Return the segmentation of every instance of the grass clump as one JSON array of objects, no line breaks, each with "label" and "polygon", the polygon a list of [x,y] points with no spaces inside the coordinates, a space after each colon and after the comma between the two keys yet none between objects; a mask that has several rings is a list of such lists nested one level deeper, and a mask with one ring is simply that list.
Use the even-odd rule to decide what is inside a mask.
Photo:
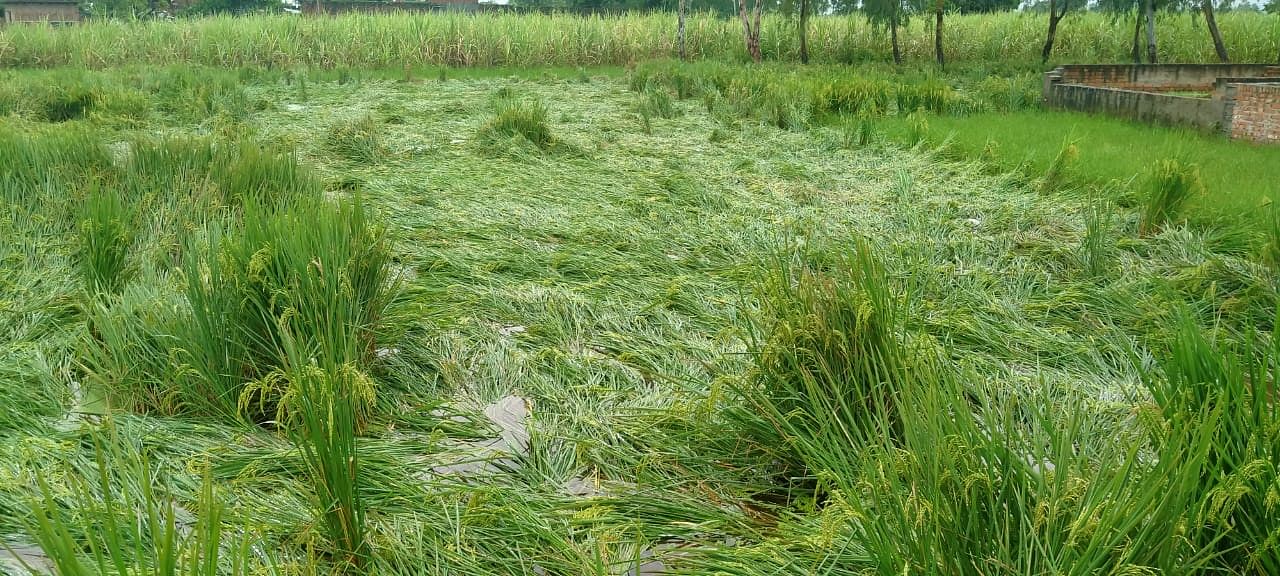
[{"label": "grass clump", "polygon": [[918,83],[900,83],[894,92],[895,102],[900,114],[905,114],[919,110],[923,110],[936,114],[945,114],[950,111],[954,98],[954,94],[950,87],[935,80],[928,80]]},{"label": "grass clump", "polygon": [[1063,143],[1061,148],[1050,163],[1048,168],[1040,182],[1040,190],[1047,193],[1060,190],[1069,178],[1068,172],[1079,155],[1078,147],[1074,141],[1067,140]]},{"label": "grass clump", "polygon": [[374,164],[386,157],[387,149],[382,139],[379,124],[372,115],[365,115],[356,119],[341,121],[331,127],[326,136],[326,147],[335,154],[352,161],[363,164]]},{"label": "grass clump", "polygon": [[1186,205],[1190,199],[1203,193],[1204,189],[1197,166],[1174,160],[1166,160],[1157,165],[1148,178],[1143,197],[1139,225],[1139,235],[1148,236],[1181,219]]},{"label": "grass clump", "polygon": [[539,99],[498,98],[494,105],[494,115],[478,130],[477,137],[483,144],[493,146],[512,139],[521,139],[543,150],[549,149],[556,142],[548,123],[548,109]]},{"label": "grass clump", "polygon": [[1084,216],[1085,230],[1081,242],[1079,257],[1081,265],[1086,274],[1092,277],[1102,276],[1112,265],[1114,257],[1114,241],[1112,235],[1115,217],[1115,206],[1109,201],[1102,198],[1091,203],[1086,209]]},{"label": "grass clump", "polygon": [[870,438],[897,437],[902,433],[895,416],[908,359],[903,343],[901,305],[889,285],[882,265],[870,245],[860,240],[851,252],[820,260],[812,254],[797,254],[779,259],[771,264],[771,274],[760,287],[760,314],[750,327],[756,351],[754,377],[744,392],[752,411],[764,417],[756,422],[756,429],[766,440],[762,444],[778,446],[778,439],[811,474],[837,473]]},{"label": "grass clump", "polygon": [[854,121],[847,121],[843,124],[841,133],[842,139],[842,146],[847,149],[851,149],[868,146],[874,142],[876,137],[876,120],[871,114],[859,114]]},{"label": "grass clump", "polygon": [[[358,197],[333,203],[313,197],[275,210],[253,204],[246,206],[243,225],[213,237],[204,250],[195,250],[185,265],[186,295],[192,317],[178,336],[198,377],[182,392],[189,402],[215,412],[238,413],[255,420],[285,421],[298,394],[280,372],[289,365],[283,352],[289,342],[339,366],[363,367],[372,360],[392,293],[388,275],[390,257],[384,228],[373,220]],[[366,417],[372,401],[363,395],[350,397],[362,419]]]},{"label": "grass clump", "polygon": [[655,82],[648,82],[644,87],[637,107],[642,117],[650,118],[655,117],[665,119],[675,118],[679,113],[670,92],[663,86]]},{"label": "grass clump", "polygon": [[937,570],[940,574],[1003,573],[1011,566],[1020,566],[1029,573],[1053,573],[1064,568],[1112,573],[1137,565],[1160,571],[1180,569],[1203,570],[1214,565],[1204,546],[1178,538],[1187,511],[1196,507],[1195,489],[1207,443],[1199,436],[1192,445],[1163,445],[1151,464],[1134,449],[1120,446],[1098,447],[1090,441],[1107,428],[1093,424],[1082,401],[1033,395],[1017,399],[966,383],[972,376],[937,372],[909,389],[899,411],[904,436],[900,442],[874,441],[840,469],[841,503],[852,508],[857,520],[851,527],[868,552],[867,569],[880,574]]},{"label": "grass clump", "polygon": [[1266,219],[1263,224],[1264,238],[1260,256],[1261,261],[1275,269],[1280,270],[1280,207],[1273,203],[1268,209]]},{"label": "grass clump", "polygon": [[126,258],[134,237],[134,226],[132,213],[117,193],[100,188],[94,188],[81,206],[78,231],[79,254],[77,259],[85,288],[92,293],[116,293],[128,280],[128,274]]},{"label": "grass clump", "polygon": [[1183,312],[1173,328],[1175,335],[1167,357],[1160,366],[1164,376],[1148,373],[1143,380],[1159,410],[1160,420],[1152,428],[1156,446],[1186,445],[1199,441],[1207,445],[1201,461],[1202,473],[1192,482],[1199,504],[1187,511],[1188,540],[1215,552],[1217,564],[1237,567],[1249,573],[1270,574],[1280,571],[1280,515],[1276,514],[1280,501],[1280,405],[1277,401],[1277,378],[1280,338],[1249,336],[1240,344],[1209,337]]},{"label": "grass clump", "polygon": [[907,144],[911,146],[919,145],[927,139],[929,131],[929,121],[923,110],[917,110],[906,115],[907,135]]},{"label": "grass clump", "polygon": [[267,146],[251,141],[243,141],[236,145],[231,146],[215,155],[215,167],[210,169],[210,177],[217,184],[222,196],[222,202],[227,205],[240,206],[251,202],[266,206],[284,204],[295,198],[303,198],[317,195],[324,186],[312,173],[301,166],[292,150],[277,146]]},{"label": "grass clump", "polygon": [[73,84],[51,92],[43,103],[41,113],[44,120],[51,122],[64,122],[84,118],[94,106],[95,99],[94,95],[90,89],[80,84]]},{"label": "grass clump", "polygon": [[352,364],[338,365],[327,359],[318,361],[303,355],[308,351],[298,348],[299,341],[288,342],[289,367],[283,372],[295,397],[291,414],[290,436],[301,453],[313,487],[311,503],[331,547],[338,574],[352,570],[359,574],[371,556],[366,529],[366,508],[361,493],[362,467],[356,445],[356,437],[363,426],[362,408],[372,401],[373,381]]}]

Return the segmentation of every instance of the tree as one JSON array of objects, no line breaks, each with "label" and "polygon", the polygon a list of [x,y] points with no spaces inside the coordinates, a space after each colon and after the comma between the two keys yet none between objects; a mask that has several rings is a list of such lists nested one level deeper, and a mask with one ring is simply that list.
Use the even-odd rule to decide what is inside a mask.
[{"label": "tree", "polygon": [[1216,54],[1221,62],[1226,63],[1230,61],[1229,55],[1226,48],[1215,18],[1212,0],[1201,0],[1201,9],[1213,41]]},{"label": "tree", "polygon": [[809,14],[811,10],[811,0],[800,0],[799,15],[799,42],[800,56],[802,64],[808,64],[809,60],[809,56],[807,42],[808,20]]},{"label": "tree", "polygon": [[1156,8],[1156,0],[1099,0],[1099,7],[1112,14],[1116,20],[1122,20],[1131,12],[1134,16],[1134,30],[1132,40],[1132,59],[1135,64],[1142,64],[1142,35],[1145,20],[1147,36],[1147,55],[1150,63],[1157,63],[1155,23],[1154,14]]},{"label": "tree", "polygon": [[1142,57],[1140,40],[1142,28],[1142,18],[1140,10],[1135,10],[1135,26],[1132,41],[1132,59],[1135,64],[1142,64]]},{"label": "tree", "polygon": [[945,60],[943,48],[943,32],[944,20],[945,0],[930,0],[935,16],[935,26],[934,31],[935,57],[940,67],[945,67]]},{"label": "tree", "polygon": [[1083,3],[1086,0],[1049,0],[1048,11],[1049,18],[1047,35],[1045,44],[1042,51],[1042,63],[1047,63],[1050,57],[1055,42],[1057,30],[1060,22],[1071,9]]},{"label": "tree", "polygon": [[[789,18],[796,17],[799,45],[799,56],[802,64],[809,64],[809,54],[807,42],[807,35],[809,24],[809,18],[814,12],[814,0],[781,0],[778,6],[778,10]],[[828,5],[824,9],[833,10],[834,6]]]},{"label": "tree", "polygon": [[898,28],[906,22],[908,15],[907,7],[902,0],[864,0],[863,7],[869,22],[874,26],[890,30],[894,64],[902,64],[902,59],[898,35]]},{"label": "tree", "polygon": [[744,36],[747,50],[753,61],[758,63],[763,59],[760,47],[762,0],[753,0],[753,18],[749,18],[747,0],[737,0],[739,13],[744,29]]},{"label": "tree", "polygon": [[686,38],[685,33],[686,11],[686,0],[679,0],[678,7],[678,47],[679,57],[682,61],[686,60]]},{"label": "tree", "polygon": [[1155,0],[1143,0],[1143,11],[1146,24],[1146,45],[1148,60],[1149,63],[1154,64],[1158,63],[1157,47],[1155,23]]}]

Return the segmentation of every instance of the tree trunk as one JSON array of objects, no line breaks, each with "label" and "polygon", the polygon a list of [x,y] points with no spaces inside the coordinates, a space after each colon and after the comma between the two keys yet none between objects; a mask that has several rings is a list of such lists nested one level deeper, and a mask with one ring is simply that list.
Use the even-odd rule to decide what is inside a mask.
[{"label": "tree trunk", "polygon": [[739,9],[740,15],[744,29],[744,37],[747,50],[754,62],[759,63],[762,58],[759,43],[760,12],[761,8],[760,0],[756,0],[754,10],[754,31],[753,29],[752,22],[748,15],[747,4],[746,0],[738,0]]},{"label": "tree trunk", "polygon": [[809,0],[801,0],[800,4],[799,27],[799,45],[801,64],[809,64],[809,56],[807,44],[807,36],[809,5]]},{"label": "tree trunk", "polygon": [[754,5],[754,26],[751,40],[753,60],[758,63],[762,60],[762,54],[760,46],[762,10],[762,4],[761,0],[755,0]]},{"label": "tree trunk", "polygon": [[1146,0],[1144,9],[1145,13],[1146,27],[1146,38],[1148,62],[1152,64],[1158,63],[1155,22],[1154,9],[1154,0]]},{"label": "tree trunk", "polygon": [[1223,63],[1229,63],[1230,59],[1221,34],[1217,25],[1212,4],[1212,0],[1202,0],[1202,8],[1207,26],[1210,32],[1218,59]]},{"label": "tree trunk", "polygon": [[944,8],[943,0],[936,0],[935,21],[935,53],[936,59],[940,67],[945,67],[945,60],[943,46]]},{"label": "tree trunk", "polygon": [[1065,13],[1062,16],[1055,12],[1054,8],[1055,0],[1050,0],[1049,15],[1049,25],[1045,43],[1042,52],[1042,63],[1047,63],[1050,57],[1054,44],[1059,23]]},{"label": "tree trunk", "polygon": [[685,32],[686,0],[679,0],[678,7],[678,49],[679,57],[682,61],[686,60],[686,37]]},{"label": "tree trunk", "polygon": [[902,65],[902,58],[898,36],[898,26],[896,20],[890,24],[891,34],[891,39],[894,63],[897,65]]},{"label": "tree trunk", "polygon": [[1140,44],[1140,36],[1142,28],[1142,17],[1140,13],[1135,12],[1135,24],[1132,47],[1132,59],[1135,64],[1141,64],[1142,60]]}]

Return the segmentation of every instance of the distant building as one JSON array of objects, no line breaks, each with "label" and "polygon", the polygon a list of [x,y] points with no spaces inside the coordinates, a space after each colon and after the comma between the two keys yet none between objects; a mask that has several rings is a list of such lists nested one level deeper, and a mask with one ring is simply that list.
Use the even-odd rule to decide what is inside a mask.
[{"label": "distant building", "polygon": [[77,0],[9,0],[0,5],[3,16],[0,21],[6,24],[23,23],[45,23],[53,25],[68,25],[81,22],[82,16]]}]

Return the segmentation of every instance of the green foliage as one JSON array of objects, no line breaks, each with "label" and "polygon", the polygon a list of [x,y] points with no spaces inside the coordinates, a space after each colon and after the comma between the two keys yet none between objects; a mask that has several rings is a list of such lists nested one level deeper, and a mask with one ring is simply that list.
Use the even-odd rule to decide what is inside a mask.
[{"label": "green foliage", "polygon": [[181,357],[183,352],[174,348],[174,334],[180,330],[180,318],[173,313],[184,304],[175,294],[144,284],[126,286],[116,298],[101,298],[85,303],[87,329],[77,355],[83,368],[86,390],[105,397],[111,408],[141,413],[173,414],[182,412],[184,408],[181,384],[189,377]]},{"label": "green foliage", "polygon": [[[1275,151],[1109,119],[1043,112],[1000,113],[1034,77],[992,83],[982,73],[765,65],[749,67],[639,64],[637,94],[606,78],[587,85],[549,73],[496,100],[544,98],[564,120],[554,136],[592,143],[590,153],[503,158],[466,147],[411,146],[388,166],[358,170],[327,144],[334,120],[370,113],[434,118],[395,127],[403,142],[442,143],[491,118],[473,112],[504,80],[466,81],[467,76],[535,73],[451,69],[447,84],[340,83],[341,72],[308,70],[309,114],[262,107],[249,126],[182,112],[127,72],[86,73],[98,95],[140,95],[144,116],[97,96],[83,120],[52,124],[25,103],[0,122],[0,296],[0,478],[0,534],[42,547],[64,573],[119,574],[208,574],[217,539],[217,574],[627,574],[654,558],[673,572],[704,574],[1273,574],[1275,415],[1275,273],[1257,260],[1259,231],[1238,217],[1260,209]],[[1109,204],[1154,158],[1177,157],[1168,142],[1192,148],[1216,194],[1184,207],[1189,225],[1135,239],[1135,211]],[[108,190],[130,216],[127,277],[116,291],[86,298],[79,266],[81,222],[102,209],[84,201]],[[626,117],[647,85],[702,102],[643,138]],[[270,102],[297,97],[282,71],[247,70],[236,90]],[[1064,193],[1040,194],[1036,186],[1071,134],[1081,157],[1062,178]],[[276,142],[306,142],[328,191],[282,146],[243,138],[257,129]],[[808,125],[831,122],[856,151],[833,151],[832,130],[782,132],[787,105]],[[865,146],[900,142],[908,120],[928,119],[930,147]],[[85,432],[105,414],[121,428],[102,457]],[[299,21],[277,40],[280,55],[317,24]],[[55,74],[29,71],[9,75],[24,94]],[[387,315],[401,307],[368,303],[397,296],[413,301],[414,315]],[[771,261],[779,234],[790,234],[798,247]],[[527,412],[527,425],[494,417],[494,407]],[[882,250],[830,238],[890,238]],[[498,144],[535,148],[524,136],[499,136]],[[971,139],[988,165],[963,162]],[[482,43],[458,42],[454,53],[473,55]],[[387,229],[411,241],[390,249]],[[392,27],[382,49],[398,52]]]},{"label": "green foliage", "polygon": [[171,66],[154,72],[148,71],[141,74],[135,81],[142,89],[154,95],[161,111],[181,119],[199,121],[220,117],[238,120],[245,118],[252,110],[243,86],[233,72],[224,69],[183,66]]},{"label": "green foliage", "polygon": [[[147,164],[159,167],[153,174],[167,174],[181,180],[192,177],[199,158],[206,157],[211,161],[202,167],[208,171],[204,185],[212,185],[211,193],[219,206],[242,206],[248,203],[271,205],[285,203],[295,198],[320,194],[321,185],[318,180],[298,163],[296,156],[291,149],[248,141],[216,146],[209,140],[185,140],[178,139],[137,145],[133,157],[134,169],[140,171]],[[183,156],[180,151],[184,148],[192,152],[191,156]]]},{"label": "green foliage", "polygon": [[0,404],[0,434],[41,429],[43,424],[60,413],[63,387],[55,374],[56,367],[50,365],[48,360],[33,346],[0,346],[0,397],[5,398],[5,402]]},{"label": "green foliage", "polygon": [[1021,2],[1017,0],[954,0],[947,4],[949,8],[953,8],[962,14],[997,13],[1019,9]]},{"label": "green foliage", "polygon": [[[841,523],[865,554],[841,560],[845,568],[889,575],[934,570],[941,573],[998,572],[1009,566],[1023,566],[1034,574],[1062,569],[1113,572],[1139,565],[1162,571],[1247,566],[1249,572],[1269,573],[1280,559],[1276,543],[1280,525],[1272,511],[1280,489],[1274,464],[1280,444],[1280,413],[1274,403],[1274,345],[1254,356],[1210,343],[1184,316],[1163,373],[1143,372],[1160,414],[1147,428],[1149,445],[1137,430],[1113,429],[1113,442],[1096,443],[1109,432],[1092,420],[1093,409],[1070,393],[1009,393],[965,384],[975,375],[948,369],[923,347],[904,354],[910,318],[880,314],[894,301],[882,272],[861,273],[844,284],[856,290],[839,294],[839,280],[785,272],[767,283],[760,316],[770,331],[753,342],[758,379],[743,390],[748,409],[735,413],[748,433],[779,449],[778,458],[796,458],[816,480],[814,500],[826,501],[823,523]],[[853,270],[877,270],[870,262]]]},{"label": "green foliage", "polygon": [[280,5],[269,0],[197,0],[182,12],[189,14],[203,15],[216,14],[243,14],[267,11],[279,11]]},{"label": "green foliage", "polygon": [[973,91],[981,101],[989,103],[997,112],[1014,112],[1022,110],[1038,108],[1042,97],[1034,81],[1038,79],[1029,73],[1011,77],[990,76],[980,81],[974,86]]},{"label": "green foliage", "polygon": [[[1267,210],[1262,210],[1278,192],[1273,182],[1280,182],[1280,168],[1275,149],[1206,135],[1181,128],[1139,125],[1106,118],[1055,111],[1025,111],[1010,114],[987,113],[971,116],[934,116],[928,120],[936,133],[945,135],[964,156],[983,160],[991,171],[1016,173],[1027,180],[1041,179],[1061,152],[1064,140],[1076,142],[1078,156],[1073,169],[1064,174],[1063,185],[1070,188],[1106,190],[1121,207],[1134,207],[1143,191],[1143,176],[1167,159],[1186,156],[1188,147],[1193,147],[1205,193],[1187,198],[1184,215],[1192,224],[1207,225],[1227,220],[1239,222],[1250,229],[1265,229]],[[896,140],[907,143],[905,121],[895,118],[881,120],[882,132]],[[1248,173],[1258,177],[1243,179],[1238,175]],[[1143,147],[1132,146],[1135,141],[1144,142]]]},{"label": "green foliage", "polygon": [[62,122],[84,118],[89,110],[93,106],[94,96],[82,86],[73,85],[64,87],[52,92],[48,100],[44,103],[42,113],[45,120],[52,122]]},{"label": "green foliage", "polygon": [[555,141],[548,123],[548,110],[541,101],[534,99],[500,98],[494,105],[494,115],[478,130],[477,137],[481,143],[490,146],[516,138],[522,139],[538,148],[544,150],[550,148]]},{"label": "green foliage", "polygon": [[845,122],[842,127],[842,146],[849,149],[866,146],[874,142],[876,138],[876,120],[871,114],[859,114],[855,120]]},{"label": "green foliage", "polygon": [[768,90],[763,97],[763,112],[764,120],[769,124],[781,129],[795,131],[803,130],[808,127],[809,115],[808,111],[803,100],[792,100],[789,94],[781,90]]},{"label": "green foliage", "polygon": [[884,29],[903,26],[908,20],[911,14],[911,5],[903,0],[867,0],[863,2],[863,11],[868,22],[877,28]]},{"label": "green foliage", "polygon": [[251,106],[235,74],[225,70],[172,66],[107,72],[67,69],[19,75],[0,72],[0,114],[14,114],[45,122],[64,122],[83,119],[135,123],[147,119],[157,112],[179,118],[196,121],[215,119],[242,120],[251,110]]},{"label": "green foliage", "polygon": [[918,110],[910,113],[906,117],[907,133],[907,143],[912,146],[918,145],[926,140],[929,130],[929,124],[928,119],[923,111]]},{"label": "green foliage", "polygon": [[1175,223],[1183,217],[1184,208],[1190,198],[1203,194],[1204,189],[1197,166],[1174,160],[1166,160],[1153,168],[1146,181],[1139,227],[1139,235],[1153,234],[1171,223]]},{"label": "green foliage", "polygon": [[1198,435],[1190,445],[1164,445],[1151,465],[1129,448],[1088,449],[1086,441],[1102,432],[1090,424],[1082,405],[1036,396],[1014,403],[983,389],[975,405],[971,390],[955,377],[938,372],[914,385],[900,406],[904,437],[900,444],[873,441],[834,478],[843,489],[839,503],[852,509],[856,539],[866,546],[869,570],[886,575],[934,569],[941,573],[1000,572],[1007,566],[1022,566],[1034,574],[1064,570],[1115,572],[1137,565],[1160,570],[1179,569],[1203,570],[1215,566],[1204,548],[1176,537],[1196,501],[1194,487],[1202,470],[1207,437]]},{"label": "green foliage", "polygon": [[1280,208],[1272,204],[1263,225],[1264,235],[1264,242],[1261,255],[1261,260],[1276,269],[1280,269]]},{"label": "green foliage", "polygon": [[937,114],[947,114],[952,108],[953,92],[950,87],[936,80],[927,79],[918,83],[902,83],[895,92],[896,103],[899,114],[906,114],[922,110]]},{"label": "green foliage", "polygon": [[302,454],[314,488],[312,499],[314,514],[320,519],[337,561],[339,574],[351,570],[360,573],[371,555],[365,525],[366,509],[361,495],[363,474],[355,439],[362,426],[361,409],[365,402],[372,400],[373,386],[371,379],[352,364],[335,364],[333,359],[325,358],[318,364],[299,341],[287,335],[288,367],[283,374],[296,398],[292,414],[291,437]]}]

